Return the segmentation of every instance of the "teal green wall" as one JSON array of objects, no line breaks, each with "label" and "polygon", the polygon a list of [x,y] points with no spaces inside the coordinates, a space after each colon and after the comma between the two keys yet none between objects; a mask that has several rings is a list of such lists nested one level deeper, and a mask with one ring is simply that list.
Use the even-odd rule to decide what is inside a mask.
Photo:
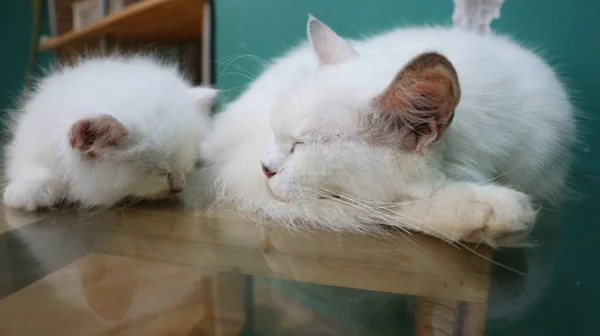
[{"label": "teal green wall", "polygon": [[2,46],[2,51],[0,54],[0,107],[5,108],[10,104],[11,97],[18,93],[23,83],[27,60],[29,39],[30,23],[30,1],[10,0],[2,3],[0,13],[0,46]]},{"label": "teal green wall", "polygon": [[[29,47],[29,41],[31,26],[32,9],[30,0],[4,0],[0,5],[0,111],[12,106],[15,97],[19,95],[22,89],[25,79]],[[48,63],[51,57],[50,53],[41,53],[38,58],[40,63]],[[46,5],[44,4],[43,22],[42,22],[43,32],[47,32],[47,21]]]},{"label": "teal green wall", "polygon": [[216,58],[217,64],[216,79],[219,86],[227,90],[224,95],[225,99],[230,99],[238,94],[248,82],[248,76],[255,76],[261,68],[253,60],[239,56],[254,55],[268,60],[279,55],[305,38],[305,27],[309,12],[336,29],[339,34],[348,37],[355,37],[381,31],[402,23],[427,22],[437,22],[450,23],[451,1],[435,0],[417,0],[405,1],[411,5],[401,5],[402,1],[396,0],[346,0],[342,1],[322,0],[297,1],[291,0],[254,0],[250,1],[220,0],[216,2]]},{"label": "teal green wall", "polygon": [[[529,272],[525,278],[494,267],[486,335],[544,336],[551,335],[597,335],[600,328],[600,308],[596,307],[600,299],[600,244],[597,239],[600,235],[600,154],[600,65],[597,57],[600,53],[600,2],[583,0],[506,0],[502,9],[501,18],[493,23],[493,30],[507,34],[536,49],[555,67],[569,87],[575,103],[580,110],[581,143],[577,145],[578,160],[571,184],[579,195],[559,210],[544,212],[532,239],[538,239],[539,247],[500,251],[494,257],[499,261]],[[357,37],[402,25],[451,23],[452,0],[295,0],[216,0],[216,38],[217,86],[224,91],[225,101],[234,98],[260,70],[260,66],[250,58],[241,55],[251,55],[267,59],[278,55],[304,38],[307,13],[311,13],[331,26],[343,36]],[[328,303],[331,316],[340,310],[347,310],[332,291]],[[351,325],[361,324],[361,319],[357,318],[347,323]],[[357,312],[368,325],[372,319]],[[319,293],[319,306],[323,307],[323,294]]]}]

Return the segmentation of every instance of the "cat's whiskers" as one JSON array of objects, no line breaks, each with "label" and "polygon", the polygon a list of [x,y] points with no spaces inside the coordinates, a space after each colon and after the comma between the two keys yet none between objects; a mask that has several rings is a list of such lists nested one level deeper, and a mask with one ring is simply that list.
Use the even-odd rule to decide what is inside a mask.
[{"label": "cat's whiskers", "polygon": [[526,273],[522,271],[518,270],[507,265],[496,261],[476,251],[476,249],[468,247],[468,246],[463,243],[457,240],[456,244],[474,254],[495,265],[505,269],[513,272],[519,275],[524,276],[526,275]]},{"label": "cat's whiskers", "polygon": [[[375,210],[379,209],[384,210],[390,212],[394,215],[412,220],[421,226],[418,226],[409,222],[401,224],[406,224],[415,230],[420,231],[437,238],[442,240],[454,246],[454,239],[451,238],[432,226],[413,218],[387,207],[376,205],[378,207],[376,209],[367,206],[366,208],[370,210]],[[399,219],[395,216],[389,215],[389,218],[396,221]],[[425,199],[424,202],[431,199]],[[425,230],[424,230],[422,226],[425,226]],[[398,205],[393,203],[392,203],[392,205]],[[353,201],[357,201],[354,198]],[[402,228],[400,229],[407,230]],[[363,202],[363,200],[360,201]]]},{"label": "cat's whiskers", "polygon": [[[525,276],[524,272],[516,269],[504,264],[498,262],[476,251],[476,250],[479,245],[479,242],[474,249],[459,241],[456,241],[447,237],[445,239],[441,236],[435,234],[421,229],[421,230],[427,234],[437,238],[457,248],[463,248],[472,253],[476,255],[493,264],[513,272],[520,275]],[[378,213],[384,217],[393,220],[397,220],[398,218],[392,216],[384,213]],[[387,210],[397,215],[403,215],[395,211],[388,209]],[[412,243],[416,245],[413,241],[408,238],[405,234],[402,234],[403,237],[408,239]],[[406,230],[398,226],[391,226],[392,228]],[[339,201],[341,200],[333,197],[330,199]],[[430,229],[437,231],[429,226],[426,226]],[[350,205],[352,204],[346,203],[344,203]]]},{"label": "cat's whiskers", "polygon": [[[239,66],[232,64],[241,59],[246,59],[254,61],[258,65],[263,69],[267,68],[270,64],[265,60],[259,56],[248,54],[243,54],[239,55],[233,55],[224,61],[216,64],[219,65],[224,66],[218,77],[219,81],[223,76],[231,74],[238,74],[253,81],[257,74],[251,72]],[[233,67],[243,72],[241,73],[225,73],[229,67]]]},{"label": "cat's whiskers", "polygon": [[[341,192],[324,188],[322,190],[331,196],[335,196],[340,197],[345,199],[355,204],[363,207],[363,209],[376,210],[382,210],[388,211],[392,210],[384,206],[376,205],[378,207],[373,208],[369,205],[363,200]],[[398,213],[399,216],[413,221],[421,224],[421,221],[403,214]],[[410,232],[403,228],[407,233],[411,233]],[[407,224],[415,227],[417,227],[412,224]],[[331,198],[336,199],[335,197]]]},{"label": "cat's whiskers", "polygon": [[523,162],[521,162],[510,169],[487,180],[483,182],[479,183],[475,183],[478,185],[485,185],[496,181],[502,177],[507,175],[519,168],[523,165]]},{"label": "cat's whiskers", "polygon": [[267,68],[272,64],[269,61],[257,55],[247,54],[246,53],[246,57],[253,60],[258,64],[262,66],[264,70],[265,69]]},{"label": "cat's whiskers", "polygon": [[[445,197],[449,197],[449,195],[438,195],[422,199],[400,202],[383,202],[377,201],[361,200],[362,203],[384,206],[397,206],[417,204]],[[496,181],[500,178],[506,175],[519,168],[523,164],[519,164],[514,167],[483,182],[474,183],[474,185],[483,186]],[[325,190],[323,191],[332,192],[336,191],[330,190]],[[344,195],[348,197],[350,195]]]},{"label": "cat's whiskers", "polygon": [[[342,197],[357,204],[363,205],[365,210],[374,211],[383,210],[391,213],[390,215],[383,212],[378,212],[378,214],[389,220],[398,221],[398,217],[399,217],[411,220],[414,222],[402,222],[400,223],[406,225],[415,230],[420,231],[444,241],[454,247],[455,240],[451,238],[439,230],[418,220],[387,207],[382,206],[375,204],[376,208],[360,203],[365,201],[363,201],[342,193],[326,189],[324,190],[330,193],[336,193],[336,196]],[[406,229],[395,225],[390,225],[392,227],[400,229],[410,234],[413,234]],[[385,221],[389,226],[389,221]],[[418,223],[419,227],[415,224],[412,223]],[[424,225],[425,231],[423,228]]]},{"label": "cat's whiskers", "polygon": [[[397,222],[400,220],[399,219],[383,212],[372,209],[367,207],[362,209],[360,208],[360,204],[354,203],[345,202],[339,199],[335,199],[335,201],[352,206],[358,206],[357,208],[360,210],[367,211],[370,219],[375,219],[380,222],[386,225],[386,227],[390,228],[394,230],[413,245],[421,250],[423,248],[408,236],[412,236],[413,232],[409,231],[401,225],[411,226],[411,224],[407,222],[400,221],[400,225],[389,225],[390,221]],[[371,231],[364,233],[371,234],[376,233]]]},{"label": "cat's whiskers", "polygon": [[[364,211],[370,212],[369,215],[371,218],[374,213],[378,219],[392,219],[397,222],[400,218],[393,217],[389,214],[387,214],[383,211],[390,211],[390,209],[383,207],[374,208],[361,202],[363,201],[356,198],[351,196],[337,191],[326,189],[322,190],[325,191],[329,197],[330,200],[337,201],[344,204],[349,205],[359,210]],[[420,223],[421,222],[414,218],[398,213],[397,215],[402,218],[405,219]],[[412,235],[412,232],[403,227],[399,226],[393,226],[403,231],[407,234]],[[409,222],[402,222],[400,223],[410,227],[416,228],[417,226]],[[384,220],[383,223],[388,223],[388,221]]]},{"label": "cat's whiskers", "polygon": [[253,80],[253,76],[255,77],[256,75],[241,67],[233,64],[236,60],[237,60],[242,56],[238,56],[236,57],[232,57],[231,59],[221,62],[221,64],[216,64],[219,65],[224,66],[222,70],[220,72],[218,76],[217,81],[221,81],[222,77],[230,73],[225,72],[230,68],[228,67],[233,67],[242,72],[243,73],[238,73],[241,75],[251,80]]},{"label": "cat's whiskers", "polygon": [[235,61],[239,59],[245,59],[243,58],[249,59],[253,61],[257,64],[263,68],[266,68],[272,64],[267,60],[257,55],[249,54],[232,54],[223,61],[222,62],[214,61],[216,64],[228,62]]},{"label": "cat's whiskers", "polygon": [[[455,239],[452,238],[446,234],[445,234],[438,229],[421,221],[419,221],[420,225],[424,226],[416,228],[416,225],[415,228],[419,231],[420,231],[437,238],[455,247],[454,243],[456,243]],[[398,212],[391,209],[389,209],[390,212],[396,215],[402,215],[402,214]]]}]

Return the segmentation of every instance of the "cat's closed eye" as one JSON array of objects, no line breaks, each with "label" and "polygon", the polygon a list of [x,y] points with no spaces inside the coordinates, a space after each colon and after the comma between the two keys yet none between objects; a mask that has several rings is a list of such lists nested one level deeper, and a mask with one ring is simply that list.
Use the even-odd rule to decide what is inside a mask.
[{"label": "cat's closed eye", "polygon": [[293,145],[290,150],[290,154],[294,153],[295,150],[298,145],[301,145],[305,143],[299,141],[295,141]]}]

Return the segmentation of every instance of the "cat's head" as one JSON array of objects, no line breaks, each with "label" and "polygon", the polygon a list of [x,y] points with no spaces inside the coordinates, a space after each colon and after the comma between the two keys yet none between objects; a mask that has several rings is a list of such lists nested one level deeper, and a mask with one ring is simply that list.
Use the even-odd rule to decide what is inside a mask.
[{"label": "cat's head", "polygon": [[175,69],[159,68],[154,64],[148,71],[158,72],[151,78],[145,78],[140,74],[131,79],[131,83],[123,83],[119,90],[105,90],[105,96],[99,95],[103,101],[87,105],[97,109],[90,116],[76,120],[71,124],[68,134],[69,149],[75,153],[84,168],[70,167],[85,173],[91,184],[103,183],[111,185],[109,189],[110,198],[105,201],[110,203],[127,196],[150,199],[169,197],[182,191],[186,185],[186,176],[193,172],[199,165],[199,148],[210,122],[209,110],[217,94],[216,90],[204,87],[193,87],[177,74]]},{"label": "cat's head", "polygon": [[262,162],[266,182],[274,198],[289,204],[297,203],[304,206],[321,202],[351,203],[360,202],[391,202],[419,197],[431,192],[430,182],[437,170],[431,169],[430,147],[443,136],[452,119],[460,97],[460,89],[456,72],[452,64],[443,56],[433,51],[419,55],[408,62],[400,60],[391,74],[378,74],[377,57],[363,57],[346,41],[317,19],[310,18],[308,24],[308,38],[320,65],[315,71],[305,73],[287,89],[272,112],[271,119],[273,141]]}]

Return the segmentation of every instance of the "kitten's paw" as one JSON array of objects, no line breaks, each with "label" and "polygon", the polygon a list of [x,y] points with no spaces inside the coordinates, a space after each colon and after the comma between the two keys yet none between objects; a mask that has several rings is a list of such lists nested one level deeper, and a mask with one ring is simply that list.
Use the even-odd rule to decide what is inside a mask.
[{"label": "kitten's paw", "polygon": [[3,199],[5,205],[9,207],[23,209],[29,211],[34,211],[40,208],[48,208],[60,202],[61,196],[57,189],[53,185],[46,183],[43,184],[31,182],[10,182],[4,191]]},{"label": "kitten's paw", "polygon": [[476,191],[476,202],[480,211],[481,218],[483,219],[481,227],[472,230],[461,240],[469,242],[482,242],[492,246],[497,246],[500,242],[508,240],[517,240],[526,236],[531,230],[535,221],[537,213],[532,204],[530,197],[525,194],[515,190],[499,186],[485,186],[479,187]]}]

